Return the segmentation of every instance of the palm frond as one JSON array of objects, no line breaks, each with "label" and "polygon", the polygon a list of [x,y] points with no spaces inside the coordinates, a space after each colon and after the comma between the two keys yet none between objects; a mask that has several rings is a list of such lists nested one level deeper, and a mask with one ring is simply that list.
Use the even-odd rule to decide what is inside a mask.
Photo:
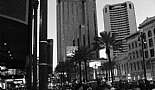
[{"label": "palm frond", "polygon": [[101,42],[97,41],[96,42],[92,42],[92,46],[93,46],[92,50],[98,50],[106,48],[105,47],[105,45],[99,43]]}]

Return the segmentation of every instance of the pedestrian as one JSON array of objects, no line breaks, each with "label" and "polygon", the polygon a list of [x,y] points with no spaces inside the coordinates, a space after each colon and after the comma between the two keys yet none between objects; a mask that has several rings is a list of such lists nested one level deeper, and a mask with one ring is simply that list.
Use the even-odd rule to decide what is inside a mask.
[{"label": "pedestrian", "polygon": [[88,90],[92,90],[92,87],[90,86],[86,89]]}]

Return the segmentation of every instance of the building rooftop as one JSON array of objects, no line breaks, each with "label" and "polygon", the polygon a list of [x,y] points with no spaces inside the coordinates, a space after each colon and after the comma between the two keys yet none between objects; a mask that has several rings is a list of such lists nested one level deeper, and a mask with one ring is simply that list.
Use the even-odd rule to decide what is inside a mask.
[{"label": "building rooftop", "polygon": [[152,22],[155,21],[155,16],[151,17],[148,17],[140,24],[138,28],[140,29]]}]

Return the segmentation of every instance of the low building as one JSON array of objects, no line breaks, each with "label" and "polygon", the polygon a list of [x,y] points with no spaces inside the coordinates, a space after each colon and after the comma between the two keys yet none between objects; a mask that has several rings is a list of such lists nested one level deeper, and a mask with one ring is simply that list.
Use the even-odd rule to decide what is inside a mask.
[{"label": "low building", "polygon": [[[148,18],[142,22],[139,26],[139,31],[128,36],[126,39],[128,46],[128,52],[121,56],[117,57],[117,71],[118,69],[120,74],[118,75],[120,79],[127,79],[132,81],[135,80],[144,79],[144,74],[143,57],[144,54],[144,61],[146,70],[146,74],[147,80],[155,80],[155,47],[155,16],[153,17]],[[143,49],[142,47],[142,43],[140,35],[141,31],[142,32],[144,36],[143,37]]]},{"label": "low building", "polygon": [[[152,17],[148,18],[147,18],[139,25],[139,29],[140,29],[145,33],[145,37],[144,38],[146,42],[146,45],[144,46],[145,50],[144,48],[145,57],[147,72],[147,79],[153,78],[151,79],[155,80],[155,16]],[[148,68],[150,69],[148,72]]]},{"label": "low building", "polygon": [[128,69],[128,73],[127,74],[130,78],[132,80],[138,80],[144,78],[143,67],[143,55],[142,51],[143,53],[142,46],[140,36],[140,32],[137,32],[127,37],[126,38],[128,45],[128,61],[126,65],[123,67],[126,67]]}]

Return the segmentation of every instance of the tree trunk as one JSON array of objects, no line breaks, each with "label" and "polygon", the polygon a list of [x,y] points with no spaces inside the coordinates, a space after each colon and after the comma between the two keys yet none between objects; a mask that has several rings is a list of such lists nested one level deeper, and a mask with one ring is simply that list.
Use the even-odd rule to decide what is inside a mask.
[{"label": "tree trunk", "polygon": [[108,71],[106,67],[106,82],[108,79]]},{"label": "tree trunk", "polygon": [[110,49],[108,48],[106,48],[106,53],[108,57],[109,61],[109,67],[111,74],[111,79],[113,83],[113,72],[112,68],[111,64],[112,66],[110,54]]},{"label": "tree trunk", "polygon": [[82,78],[81,67],[81,61],[79,61],[79,67],[80,79],[80,83],[82,83]]},{"label": "tree trunk", "polygon": [[86,83],[88,81],[87,74],[87,62],[88,61],[84,60],[85,68],[85,77]]}]

